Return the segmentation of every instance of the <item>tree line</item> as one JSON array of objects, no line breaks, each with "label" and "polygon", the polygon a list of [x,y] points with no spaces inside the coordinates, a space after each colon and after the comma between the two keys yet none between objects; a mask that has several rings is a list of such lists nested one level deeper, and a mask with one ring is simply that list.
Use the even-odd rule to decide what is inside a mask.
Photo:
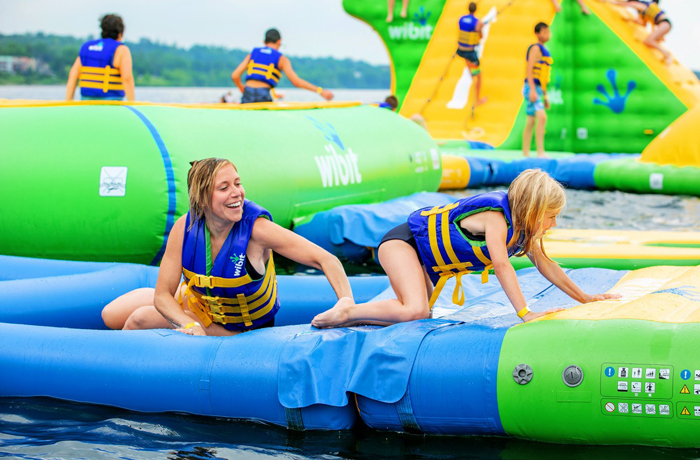
[{"label": "tree line", "polygon": [[[194,45],[188,49],[156,42],[143,38],[137,42],[125,42],[132,52],[136,86],[180,86],[223,87],[232,85],[230,74],[249,51],[217,46]],[[0,35],[0,56],[26,56],[47,64],[50,71],[18,73],[0,72],[0,84],[63,84],[83,42],[98,37],[87,37],[83,38],[36,33],[32,34]],[[389,66],[372,65],[365,62],[346,59],[296,57],[290,56],[296,72],[303,78],[329,88],[370,89],[384,89],[390,87],[391,81]],[[287,79],[282,79],[280,87],[292,86]]]}]

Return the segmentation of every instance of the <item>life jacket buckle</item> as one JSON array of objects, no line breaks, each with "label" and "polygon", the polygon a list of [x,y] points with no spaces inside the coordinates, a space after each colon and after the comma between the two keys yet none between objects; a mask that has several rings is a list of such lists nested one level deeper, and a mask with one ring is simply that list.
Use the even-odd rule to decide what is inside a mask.
[{"label": "life jacket buckle", "polygon": [[204,275],[198,275],[197,273],[195,282],[197,286],[197,287],[206,288],[212,288],[214,287],[212,282],[211,277]]}]

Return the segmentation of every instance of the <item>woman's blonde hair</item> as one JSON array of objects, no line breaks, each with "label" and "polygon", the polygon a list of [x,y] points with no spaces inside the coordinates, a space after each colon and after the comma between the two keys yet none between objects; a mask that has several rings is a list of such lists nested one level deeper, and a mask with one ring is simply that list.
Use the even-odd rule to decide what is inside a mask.
[{"label": "woman's blonde hair", "polygon": [[230,165],[237,169],[233,163],[227,159],[217,158],[207,158],[202,160],[197,160],[190,162],[191,167],[188,173],[187,181],[190,207],[190,229],[198,220],[203,219],[205,211],[211,208],[211,204],[215,178],[218,172],[225,166]]},{"label": "woman's blonde hair", "polygon": [[522,249],[514,255],[521,256],[532,252],[534,245],[538,239],[543,253],[547,259],[551,260],[546,254],[540,238],[536,237],[537,231],[547,212],[559,213],[564,207],[566,203],[566,197],[564,189],[561,184],[550,177],[547,173],[537,169],[527,169],[521,173],[511,184],[508,190],[508,199],[512,217],[515,237],[512,244],[516,243],[521,233],[524,233],[524,237]]}]

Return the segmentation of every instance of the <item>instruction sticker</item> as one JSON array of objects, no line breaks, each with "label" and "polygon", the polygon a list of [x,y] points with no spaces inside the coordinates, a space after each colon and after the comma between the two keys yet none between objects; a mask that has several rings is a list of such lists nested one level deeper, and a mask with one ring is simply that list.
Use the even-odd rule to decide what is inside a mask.
[{"label": "instruction sticker", "polygon": [[694,390],[693,394],[696,395],[700,395],[700,384],[695,384],[694,386]]},{"label": "instruction sticker", "polygon": [[645,385],[645,392],[648,393],[655,393],[655,383],[651,382],[647,382]]},{"label": "instruction sticker", "polygon": [[628,367],[620,367],[618,373],[618,377],[623,378],[627,378],[629,369]]},{"label": "instruction sticker", "polygon": [[700,406],[694,406],[694,414],[696,417],[700,417]]},{"label": "instruction sticker", "polygon": [[648,379],[655,379],[656,377],[656,369],[654,368],[648,368],[646,369],[645,378]]},{"label": "instruction sticker", "polygon": [[607,377],[611,377],[615,375],[615,369],[612,367],[607,367],[605,370],[605,374]]},{"label": "instruction sticker", "polygon": [[700,370],[695,370],[694,374],[695,380],[700,380]]},{"label": "instruction sticker", "polygon": [[618,409],[619,413],[629,413],[629,408],[628,403],[618,403]]},{"label": "instruction sticker", "polygon": [[628,390],[628,382],[624,381],[619,381],[617,386],[617,390],[620,392],[627,392]]},{"label": "instruction sticker", "polygon": [[114,197],[125,196],[127,175],[128,167],[105,166],[101,168],[99,187],[99,196],[109,196]]},{"label": "instruction sticker", "polygon": [[687,416],[691,414],[690,413],[687,407],[684,407],[682,411],[681,410],[681,415]]},{"label": "instruction sticker", "polygon": [[614,403],[610,402],[607,402],[605,406],[605,410],[610,413],[614,412],[615,411],[615,407]]},{"label": "instruction sticker", "polygon": [[687,385],[683,385],[682,390],[681,388],[680,394],[690,394],[689,390]]},{"label": "instruction sticker", "polygon": [[642,377],[642,368],[633,368],[632,371],[632,378],[637,378],[641,379]]},{"label": "instruction sticker", "polygon": [[662,415],[670,415],[670,406],[668,405],[659,405],[659,414]]},{"label": "instruction sticker", "polygon": [[651,415],[655,415],[656,413],[656,408],[655,404],[646,404],[645,406],[645,410],[646,414]]},{"label": "instruction sticker", "polygon": [[686,370],[681,371],[681,378],[684,380],[688,380],[690,377],[690,371],[686,369]]},{"label": "instruction sticker", "polygon": [[632,382],[631,385],[631,391],[636,393],[640,393],[642,390],[642,383],[640,382]]},{"label": "instruction sticker", "polygon": [[671,373],[670,369],[660,369],[659,372],[659,379],[666,380],[670,379],[670,373]]},{"label": "instruction sticker", "polygon": [[632,413],[635,414],[641,414],[642,412],[642,404],[638,404],[634,403],[632,405]]}]

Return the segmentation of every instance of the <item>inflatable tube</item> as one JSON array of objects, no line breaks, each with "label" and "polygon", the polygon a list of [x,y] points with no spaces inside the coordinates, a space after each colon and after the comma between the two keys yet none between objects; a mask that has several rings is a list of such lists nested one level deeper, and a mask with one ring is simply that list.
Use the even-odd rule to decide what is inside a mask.
[{"label": "inflatable tube", "polygon": [[700,141],[698,137],[697,129],[700,124],[700,106],[696,106],[682,115],[648,145],[644,150],[640,162],[653,163],[660,165],[689,166],[700,168]]},{"label": "inflatable tube", "polygon": [[561,305],[566,310],[522,325],[495,278],[481,286],[479,276],[463,276],[467,301],[462,308],[451,304],[449,292],[436,303],[434,318],[386,327],[359,327],[319,330],[303,325],[263,329],[228,338],[193,337],[171,331],[96,331],[0,323],[0,364],[5,372],[0,382],[0,396],[42,396],[121,407],[145,412],[174,411],[213,416],[262,420],[294,429],[348,429],[356,424],[355,402],[364,423],[375,428],[424,433],[509,435],[550,442],[612,444],[644,444],[680,447],[700,447],[697,423],[694,351],[700,346],[700,267],[653,267],[628,273],[597,269],[569,270],[569,276],[586,292],[614,292],[621,298],[579,306],[532,269],[517,272],[526,301],[535,312]]},{"label": "inflatable tube", "polygon": [[599,164],[594,173],[594,178],[597,188],[605,190],[618,190],[641,193],[680,194],[694,196],[700,196],[700,167],[690,166],[679,167],[672,165],[659,165],[652,163],[645,163],[632,159],[623,158]]},{"label": "inflatable tube", "polygon": [[[618,269],[632,269],[662,264],[671,265],[696,265],[700,263],[700,232],[671,232],[649,231],[560,229],[552,229],[544,237],[547,254],[563,266],[571,268],[596,267]],[[366,262],[372,259],[383,236],[391,229],[405,222],[412,211],[426,206],[441,206],[452,202],[456,199],[448,194],[433,193],[415,195],[372,205],[341,206],[332,210],[319,213],[301,223],[294,230],[339,257],[358,263]],[[516,269],[532,266],[527,257],[509,259]]]},{"label": "inflatable tube", "polygon": [[[0,255],[0,290],[5,293],[0,299],[0,322],[31,325],[89,329],[106,329],[101,317],[101,312],[105,305],[119,296],[138,288],[154,288],[159,268],[133,264],[92,263],[23,258]],[[276,325],[307,324],[317,314],[332,306],[338,300],[325,276],[288,276],[282,275],[277,277],[281,307],[275,318]],[[349,277],[356,302],[366,302],[382,292],[389,287],[388,278],[381,276]]]},{"label": "inflatable tube", "polygon": [[5,214],[13,217],[0,222],[0,253],[61,259],[157,264],[164,250],[167,237],[175,220],[188,210],[186,178],[190,160],[214,156],[230,159],[238,166],[248,198],[269,209],[278,224],[289,228],[293,220],[342,204],[377,202],[421,191],[436,191],[440,180],[440,158],[435,142],[417,125],[389,111],[361,105],[285,105],[263,104],[259,107],[219,107],[91,102],[29,104],[8,101],[0,104],[0,130],[3,134],[0,168],[4,173],[0,188]]},{"label": "inflatable tube", "polygon": [[451,155],[443,155],[443,175],[439,190],[474,188],[488,186],[509,185],[523,170],[535,168],[545,171],[552,177],[569,188],[576,189],[595,189],[597,185],[594,176],[595,169],[602,163],[621,158],[638,158],[640,155],[618,154],[552,154],[552,158],[523,158],[521,151],[496,151],[492,152],[473,152],[464,156],[461,162]]}]

